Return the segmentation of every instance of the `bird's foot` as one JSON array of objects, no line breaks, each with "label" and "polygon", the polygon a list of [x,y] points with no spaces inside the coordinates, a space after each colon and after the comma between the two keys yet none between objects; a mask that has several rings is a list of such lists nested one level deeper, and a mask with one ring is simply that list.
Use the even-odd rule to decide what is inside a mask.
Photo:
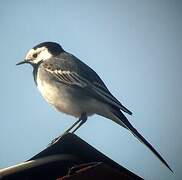
[{"label": "bird's foot", "polygon": [[67,130],[66,132],[55,138],[48,144],[48,147],[53,145],[57,143],[64,135],[68,133]]}]

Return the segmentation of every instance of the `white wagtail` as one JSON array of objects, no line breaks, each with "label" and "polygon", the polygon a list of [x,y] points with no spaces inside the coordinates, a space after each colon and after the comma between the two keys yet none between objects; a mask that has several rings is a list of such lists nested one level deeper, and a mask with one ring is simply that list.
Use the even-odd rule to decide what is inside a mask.
[{"label": "white wagtail", "polygon": [[153,147],[131,124],[122,112],[128,113],[130,115],[133,113],[125,107],[111,94],[106,86],[96,72],[73,55],[65,51],[58,43],[52,42],[43,42],[34,47],[28,51],[26,55],[25,60],[17,64],[18,65],[27,63],[33,65],[33,72],[34,80],[39,90],[46,101],[52,105],[58,110],[65,113],[79,118],[79,120],[70,127],[67,131],[69,131],[78,124],[74,132],[87,120],[87,116],[97,114],[110,119],[128,130],[138,139],[148,147],[161,161],[164,164],[172,171],[172,170],[167,163],[161,156]]}]

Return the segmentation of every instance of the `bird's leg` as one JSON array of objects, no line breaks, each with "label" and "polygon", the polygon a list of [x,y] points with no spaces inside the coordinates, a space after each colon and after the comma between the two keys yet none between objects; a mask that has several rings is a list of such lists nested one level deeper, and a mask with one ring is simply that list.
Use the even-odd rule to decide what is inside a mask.
[{"label": "bird's leg", "polygon": [[63,135],[69,133],[76,125],[82,121],[80,118],[74,123],[74,124],[63,133]]},{"label": "bird's leg", "polygon": [[69,133],[69,131],[73,128],[80,122],[81,122],[81,121],[80,117],[75,123],[62,134],[51,141],[48,145],[49,146],[50,146],[58,142],[62,137],[63,136],[68,133]]},{"label": "bird's leg", "polygon": [[72,133],[76,133],[74,132],[79,128],[87,121],[87,117],[86,113],[82,113],[80,119],[79,117],[80,122],[76,128],[72,131]]},{"label": "bird's leg", "polygon": [[83,124],[86,122],[87,118],[87,117],[86,113],[82,113],[80,118],[69,128],[62,134],[51,141],[51,142],[48,146],[52,145],[58,142],[62,137],[63,136],[68,133],[78,124],[78,126],[71,132],[73,133]]}]

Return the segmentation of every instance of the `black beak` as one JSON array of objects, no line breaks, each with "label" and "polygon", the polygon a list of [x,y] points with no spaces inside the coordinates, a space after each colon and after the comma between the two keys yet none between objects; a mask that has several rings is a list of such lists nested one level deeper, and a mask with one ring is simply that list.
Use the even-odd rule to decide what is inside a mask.
[{"label": "black beak", "polygon": [[17,65],[19,65],[29,63],[25,60],[23,61],[22,61],[16,64]]}]

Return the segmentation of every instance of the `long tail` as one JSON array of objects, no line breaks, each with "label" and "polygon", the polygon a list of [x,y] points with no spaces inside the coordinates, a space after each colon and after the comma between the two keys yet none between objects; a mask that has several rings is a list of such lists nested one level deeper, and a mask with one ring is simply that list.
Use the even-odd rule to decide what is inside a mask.
[{"label": "long tail", "polygon": [[139,132],[135,129],[124,115],[120,110],[113,110],[113,112],[112,112],[116,118],[114,119],[113,120],[118,124],[122,126],[131,131],[131,132],[137,139],[148,147],[157,157],[172,173],[173,171],[167,163],[162,157],[154,148]]}]

